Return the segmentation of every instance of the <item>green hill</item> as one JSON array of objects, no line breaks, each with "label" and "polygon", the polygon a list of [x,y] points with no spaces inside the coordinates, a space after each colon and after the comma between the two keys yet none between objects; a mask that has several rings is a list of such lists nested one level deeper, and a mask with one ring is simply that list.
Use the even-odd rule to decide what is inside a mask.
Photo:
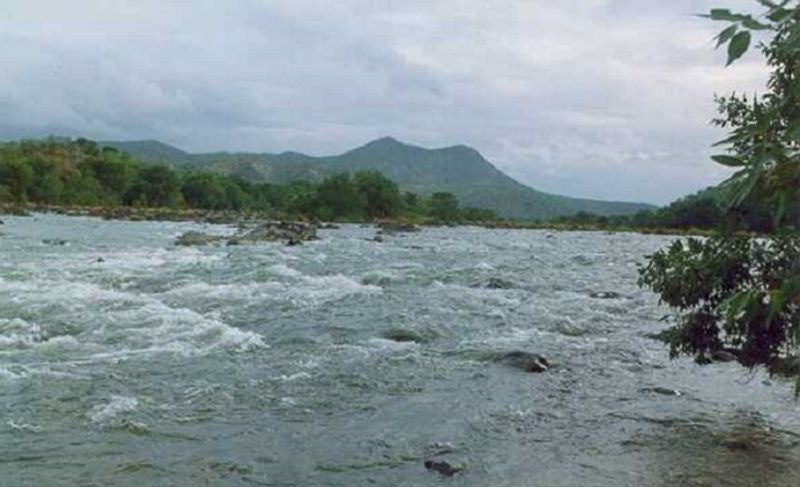
[{"label": "green hill", "polygon": [[113,142],[101,142],[103,146],[113,147],[131,154],[144,162],[165,164],[172,167],[208,170],[219,173],[237,175],[252,181],[282,183],[300,180],[316,181],[335,173],[374,170],[380,171],[400,185],[402,189],[426,195],[441,191],[451,192],[457,196],[462,205],[495,210],[499,216],[524,220],[545,219],[585,212],[608,216],[632,214],[644,209],[652,209],[653,205],[572,198],[537,191],[516,181],[499,170],[474,149],[461,145],[437,149],[428,149],[403,143],[386,136],[338,156],[315,157],[293,152],[274,154],[226,153],[190,154],[157,141]]}]

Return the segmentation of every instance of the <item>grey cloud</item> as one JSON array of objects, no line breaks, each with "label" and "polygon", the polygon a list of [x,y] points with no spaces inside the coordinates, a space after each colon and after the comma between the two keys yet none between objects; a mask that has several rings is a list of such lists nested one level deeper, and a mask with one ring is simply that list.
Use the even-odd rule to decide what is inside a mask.
[{"label": "grey cloud", "polygon": [[[723,135],[706,123],[713,115],[712,93],[759,86],[765,76],[754,55],[732,68],[722,68],[722,53],[713,53],[711,40],[717,27],[692,15],[720,3],[712,0],[574,0],[558,2],[539,0],[448,0],[366,1],[276,0],[141,2],[10,0],[0,24],[0,82],[1,138],[37,136],[53,133],[104,138],[157,138],[189,150],[307,151],[313,153],[335,153],[386,134],[421,145],[436,146],[463,143],[475,147],[505,171],[538,189],[579,196],[664,202],[722,179],[726,173],[708,163],[709,145]],[[726,3],[745,8],[752,2],[737,0]]]}]

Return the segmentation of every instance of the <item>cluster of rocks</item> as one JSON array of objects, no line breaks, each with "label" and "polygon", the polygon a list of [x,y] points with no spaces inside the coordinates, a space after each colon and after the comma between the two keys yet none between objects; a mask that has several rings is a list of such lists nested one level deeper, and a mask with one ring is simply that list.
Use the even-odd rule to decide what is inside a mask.
[{"label": "cluster of rocks", "polygon": [[368,240],[377,243],[382,243],[385,241],[385,237],[395,235],[402,233],[412,233],[421,231],[421,228],[417,225],[413,223],[400,220],[386,220],[377,223],[378,230],[373,238]]},{"label": "cluster of rocks", "polygon": [[304,241],[317,240],[317,227],[314,223],[279,221],[263,222],[251,230],[237,235],[233,237],[229,240],[229,244],[250,243],[265,241],[285,241],[289,244],[295,245]]},{"label": "cluster of rocks", "polygon": [[378,223],[378,227],[383,234],[409,233],[418,232],[422,229],[415,224],[410,222],[399,220],[386,220]]},{"label": "cluster of rocks", "polygon": [[282,241],[290,246],[299,245],[306,241],[317,240],[317,227],[314,223],[281,221],[270,221],[261,223],[251,229],[242,228],[238,233],[230,237],[211,235],[196,231],[190,231],[183,234],[176,240],[175,244],[185,246],[219,244],[224,242],[228,245],[250,244],[262,242],[277,242]]}]

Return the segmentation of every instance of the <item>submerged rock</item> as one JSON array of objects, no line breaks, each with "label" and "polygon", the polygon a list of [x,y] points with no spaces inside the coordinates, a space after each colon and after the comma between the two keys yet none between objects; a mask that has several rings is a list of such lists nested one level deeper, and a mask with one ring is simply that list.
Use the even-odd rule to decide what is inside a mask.
[{"label": "submerged rock", "polygon": [[417,232],[422,231],[420,227],[413,223],[401,221],[383,221],[378,224],[379,228],[385,232],[389,234],[394,233],[402,233]]},{"label": "submerged rock", "polygon": [[384,339],[400,342],[427,343],[432,341],[439,337],[439,334],[431,330],[417,331],[399,328],[395,328],[387,331],[383,335]]},{"label": "submerged rock", "polygon": [[68,241],[61,239],[44,239],[42,242],[47,245],[62,246],[66,245]]},{"label": "submerged rock", "polygon": [[622,297],[622,294],[612,291],[601,291],[599,292],[594,292],[590,294],[590,298],[601,299],[618,299]]},{"label": "submerged rock", "polygon": [[718,362],[733,362],[738,361],[738,356],[731,351],[727,350],[718,350],[711,353],[711,360]]},{"label": "submerged rock", "polygon": [[338,229],[342,228],[338,225],[331,223],[321,223],[318,228],[321,229]]},{"label": "submerged rock", "polygon": [[493,289],[502,290],[512,289],[515,287],[513,283],[504,279],[495,277],[492,277],[488,279],[471,285],[470,287],[477,288]]},{"label": "submerged rock", "polygon": [[527,372],[534,373],[541,373],[549,370],[550,366],[548,360],[540,355],[533,353],[521,351],[513,351],[501,355],[496,361],[512,367],[518,368]]},{"label": "submerged rock", "polygon": [[461,466],[456,466],[449,463],[450,462],[442,461],[427,460],[424,463],[425,468],[430,471],[438,473],[444,476],[451,477],[465,469]]},{"label": "submerged rock", "polygon": [[290,246],[298,246],[302,245],[302,241],[295,239],[291,239],[286,242],[286,246],[292,247]]},{"label": "submerged rock", "polygon": [[368,241],[370,241],[378,243],[383,243],[384,241],[384,239],[382,235],[380,235],[376,234],[372,239],[368,239]]},{"label": "submerged rock", "polygon": [[657,386],[658,387],[652,387],[640,389],[640,392],[671,396],[680,396],[682,395],[681,391],[674,389]]},{"label": "submerged rock", "polygon": [[768,369],[771,374],[789,377],[795,377],[800,376],[800,357],[791,356],[776,359],[771,363],[769,364]]},{"label": "submerged rock", "polygon": [[230,240],[239,243],[251,243],[263,241],[273,242],[274,241],[295,241],[300,242],[314,240],[318,238],[316,232],[317,228],[314,224],[302,222],[271,221],[260,224],[248,232],[236,236]]},{"label": "submerged rock", "polygon": [[174,245],[189,246],[199,246],[213,244],[219,242],[225,237],[205,234],[197,231],[189,231],[179,236]]}]

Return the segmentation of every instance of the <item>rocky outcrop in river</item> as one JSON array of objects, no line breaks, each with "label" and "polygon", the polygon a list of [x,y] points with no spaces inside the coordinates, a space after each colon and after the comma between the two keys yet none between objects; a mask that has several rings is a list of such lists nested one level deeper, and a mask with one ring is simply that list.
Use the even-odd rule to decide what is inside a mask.
[{"label": "rocky outcrop in river", "polygon": [[270,221],[259,224],[251,230],[237,235],[231,238],[229,242],[246,243],[285,241],[295,243],[313,240],[317,240],[317,226],[311,223],[298,222]]},{"label": "rocky outcrop in river", "polygon": [[283,241],[290,246],[299,245],[303,242],[317,239],[317,228],[314,224],[302,222],[271,221],[262,223],[249,230],[243,228],[234,236],[227,238],[222,236],[210,235],[195,231],[186,232],[177,239],[175,244],[186,246],[215,244],[225,241],[230,245],[250,244],[261,242],[272,242]]}]

